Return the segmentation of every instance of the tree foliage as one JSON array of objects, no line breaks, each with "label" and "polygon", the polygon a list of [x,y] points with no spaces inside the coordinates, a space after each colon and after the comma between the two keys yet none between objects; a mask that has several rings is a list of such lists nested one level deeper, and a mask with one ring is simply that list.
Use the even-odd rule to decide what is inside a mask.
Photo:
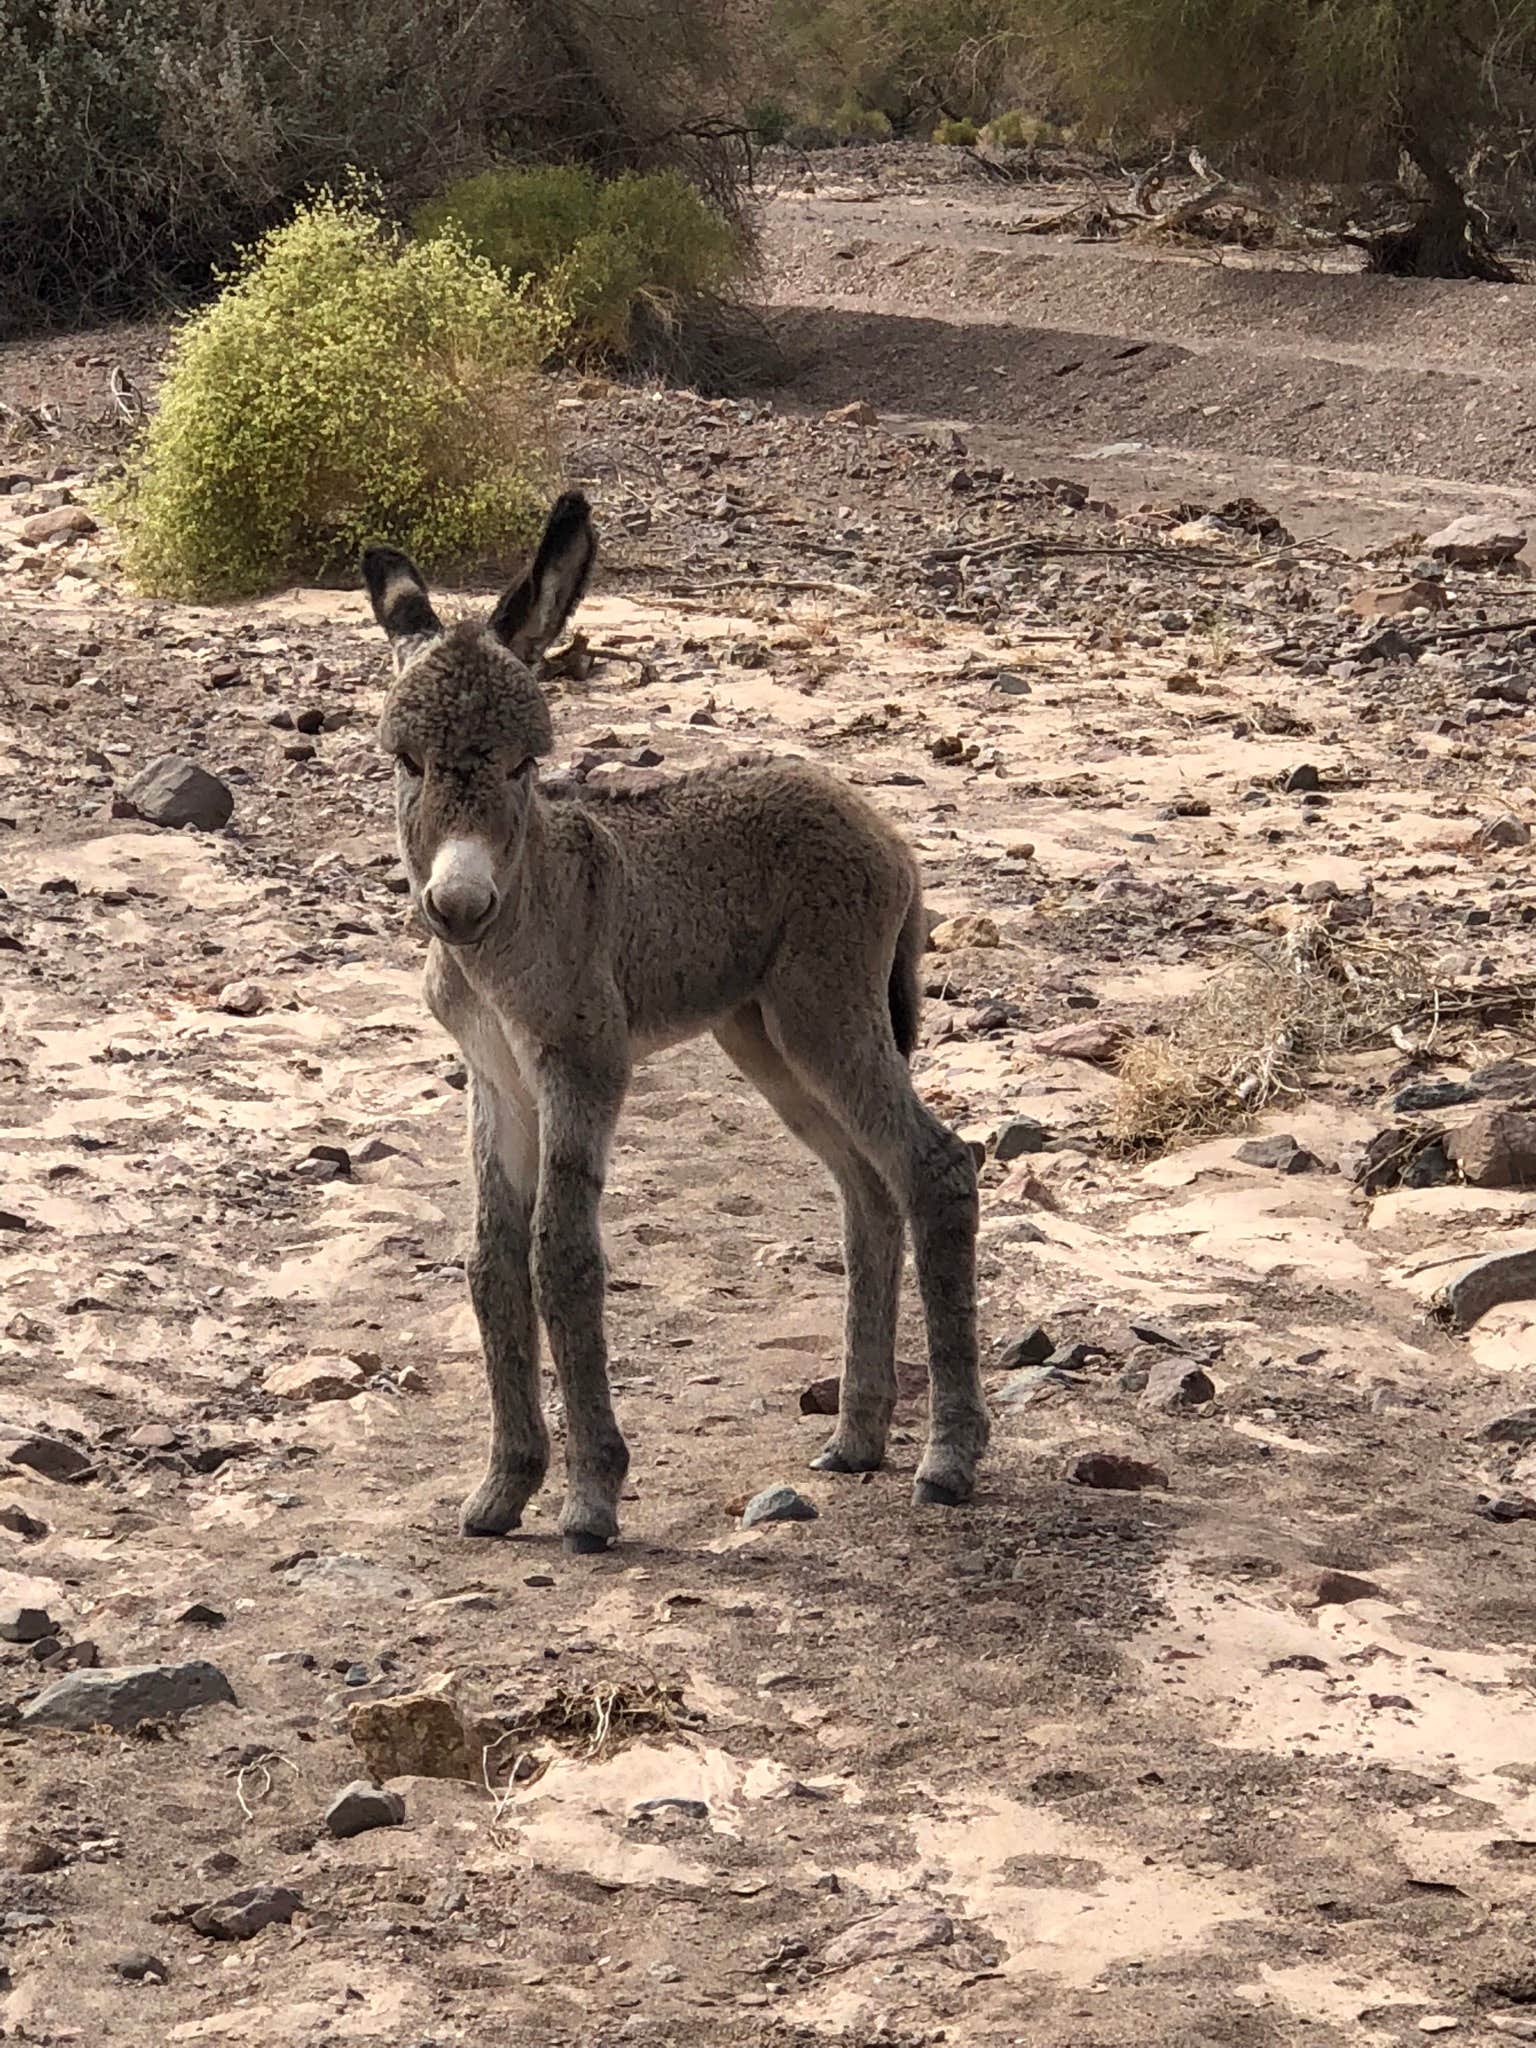
[{"label": "tree foliage", "polygon": [[670,167],[686,172],[728,210],[735,205],[738,165],[728,115],[731,50],[724,0],[0,0],[0,333],[41,317],[125,310],[202,280],[232,249],[286,216],[303,195],[356,169],[378,180],[395,206],[411,207],[445,183],[506,155],[585,162],[605,175]]},{"label": "tree foliage", "polygon": [[1011,66],[1027,48],[1023,0],[778,0],[774,29],[783,52],[784,83],[823,117],[849,105],[874,109],[901,127],[918,120],[930,126],[934,116],[982,121],[996,108]]},{"label": "tree foliage", "polygon": [[1463,175],[1479,148],[1496,143],[1522,151],[1536,111],[1536,0],[1036,0],[1033,8],[1075,100],[1091,124],[1138,136],[1192,139],[1235,172],[1309,176],[1347,187],[1397,177],[1405,159],[1422,181],[1424,208],[1396,267],[1479,270],[1476,229],[1462,202]]}]

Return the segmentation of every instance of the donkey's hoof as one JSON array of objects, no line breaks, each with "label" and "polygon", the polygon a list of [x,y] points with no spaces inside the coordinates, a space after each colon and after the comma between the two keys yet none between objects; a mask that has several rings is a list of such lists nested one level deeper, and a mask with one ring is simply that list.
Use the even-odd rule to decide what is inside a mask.
[{"label": "donkey's hoof", "polygon": [[913,1494],[914,1505],[952,1507],[964,1505],[971,1498],[973,1487],[971,1482],[957,1476],[944,1477],[919,1477],[914,1481]]},{"label": "donkey's hoof", "polygon": [[583,1530],[569,1530],[563,1533],[562,1543],[565,1551],[575,1555],[593,1555],[605,1553],[616,1539],[610,1536]]},{"label": "donkey's hoof", "polygon": [[881,1453],[859,1453],[843,1449],[834,1443],[830,1443],[810,1461],[809,1469],[844,1474],[856,1474],[878,1470],[884,1461]]},{"label": "donkey's hoof", "polygon": [[464,1502],[460,1516],[460,1533],[466,1537],[496,1537],[510,1532],[521,1526],[523,1502],[504,1482],[488,1481]]}]

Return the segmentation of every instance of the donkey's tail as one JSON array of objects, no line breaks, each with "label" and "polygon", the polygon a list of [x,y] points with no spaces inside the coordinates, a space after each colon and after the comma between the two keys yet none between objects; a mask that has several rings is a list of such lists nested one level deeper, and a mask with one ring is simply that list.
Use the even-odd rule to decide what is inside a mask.
[{"label": "donkey's tail", "polygon": [[927,920],[920,887],[914,878],[912,898],[897,940],[888,979],[888,1000],[894,1039],[903,1058],[909,1060],[915,1048],[919,1033],[922,996],[919,964],[927,939]]}]

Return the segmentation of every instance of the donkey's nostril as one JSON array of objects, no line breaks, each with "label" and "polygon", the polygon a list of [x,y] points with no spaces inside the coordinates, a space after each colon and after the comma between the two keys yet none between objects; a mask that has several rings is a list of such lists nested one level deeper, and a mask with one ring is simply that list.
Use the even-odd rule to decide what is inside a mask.
[{"label": "donkey's nostril", "polygon": [[449,940],[462,942],[478,937],[491,922],[499,903],[496,891],[478,882],[459,880],[428,887],[423,893],[423,904],[429,919],[440,935]]}]

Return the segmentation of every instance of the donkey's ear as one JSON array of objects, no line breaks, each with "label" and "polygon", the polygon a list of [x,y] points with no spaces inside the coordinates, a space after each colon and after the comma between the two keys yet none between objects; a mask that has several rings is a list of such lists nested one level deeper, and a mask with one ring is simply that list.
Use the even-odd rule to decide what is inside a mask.
[{"label": "donkey's ear", "polygon": [[533,664],[555,640],[585,590],[597,549],[588,500],[578,491],[560,496],[552,511],[532,566],[524,578],[505,593],[488,622],[492,633],[524,664]]},{"label": "donkey's ear", "polygon": [[375,618],[391,640],[439,635],[443,629],[428,595],[426,584],[411,560],[401,552],[384,546],[366,549],[361,561],[361,572],[371,600]]}]

